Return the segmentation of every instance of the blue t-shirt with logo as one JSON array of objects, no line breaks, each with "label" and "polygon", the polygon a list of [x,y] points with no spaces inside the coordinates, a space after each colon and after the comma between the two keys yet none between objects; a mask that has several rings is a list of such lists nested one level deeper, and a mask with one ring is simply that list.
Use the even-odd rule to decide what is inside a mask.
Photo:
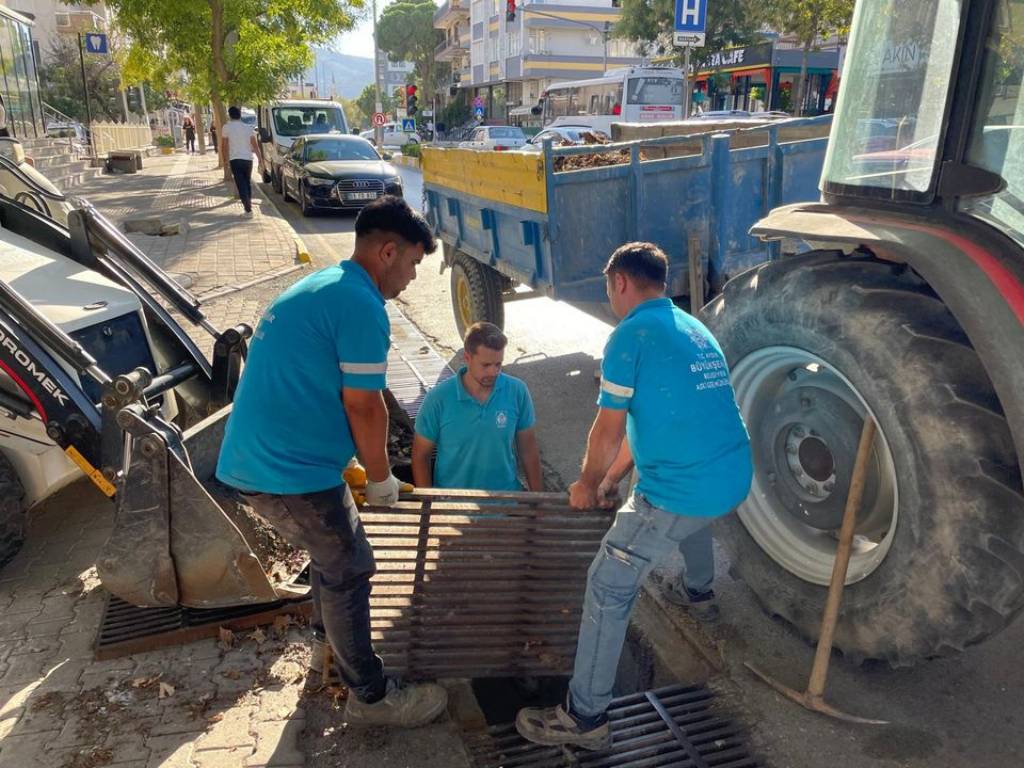
[{"label": "blue t-shirt with logo", "polygon": [[350,260],[310,275],[289,288],[267,309],[254,335],[224,437],[216,473],[221,481],[245,491],[279,494],[297,494],[324,490],[340,485],[342,471],[356,450],[341,398],[341,388],[384,390],[391,331],[383,297],[363,267]]},{"label": "blue t-shirt with logo", "polygon": [[463,488],[499,491],[504,490],[522,490],[517,473],[516,434],[532,427],[535,422],[534,407],[526,384],[519,379],[503,373],[497,377],[493,391],[485,403],[480,403],[463,387],[462,378],[466,371],[464,366],[458,374],[437,385],[425,396],[415,423],[416,433],[436,444],[437,456],[433,474],[434,486],[441,488]]},{"label": "blue t-shirt with logo", "polygon": [[627,411],[627,433],[639,477],[636,490],[656,506],[674,513],[695,516],[718,516],[729,512],[746,498],[752,479],[752,461],[748,435],[735,400],[725,356],[712,334],[700,321],[675,306],[668,298],[656,298],[638,305],[621,321],[608,340],[604,354],[599,406]]}]

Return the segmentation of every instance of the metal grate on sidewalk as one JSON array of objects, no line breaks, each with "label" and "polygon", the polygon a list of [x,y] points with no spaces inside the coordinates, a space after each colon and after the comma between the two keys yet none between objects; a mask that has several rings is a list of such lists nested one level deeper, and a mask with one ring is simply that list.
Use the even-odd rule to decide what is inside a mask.
[{"label": "metal grate on sidewalk", "polygon": [[756,768],[763,764],[751,755],[744,743],[742,726],[724,717],[713,708],[714,696],[706,687],[676,685],[626,696],[614,700],[609,710],[613,739],[612,746],[606,751],[588,751],[571,748],[537,745],[523,739],[512,724],[493,726],[484,733],[470,733],[463,736],[475,768]]},{"label": "metal grate on sidewalk", "polygon": [[[408,497],[393,508],[366,508],[360,514],[378,565],[371,598],[371,625],[374,644],[389,670],[411,679],[449,677],[563,676],[571,672],[587,570],[612,517],[610,512],[579,512],[569,509],[566,494],[502,493],[429,490]],[[242,629],[272,622],[279,613],[309,613],[309,601],[223,609],[137,608],[111,597],[99,634],[96,656],[106,658],[216,636],[219,626]]]},{"label": "metal grate on sidewalk", "polygon": [[391,347],[389,353],[387,381],[389,388],[410,419],[415,419],[426,393],[437,384],[452,376],[454,372],[422,335],[411,321],[404,315],[392,300],[386,304],[391,327]]}]

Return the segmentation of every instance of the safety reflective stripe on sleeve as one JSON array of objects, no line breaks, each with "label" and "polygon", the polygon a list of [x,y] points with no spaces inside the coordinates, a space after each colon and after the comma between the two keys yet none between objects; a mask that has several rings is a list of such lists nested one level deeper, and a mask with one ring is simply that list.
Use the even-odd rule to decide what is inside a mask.
[{"label": "safety reflective stripe on sleeve", "polygon": [[634,393],[634,388],[619,385],[602,378],[601,383],[601,390],[613,396],[627,399],[632,397]]},{"label": "safety reflective stripe on sleeve", "polygon": [[343,373],[347,373],[355,375],[367,375],[386,374],[387,370],[387,362],[377,363],[348,363],[342,362],[339,367]]}]

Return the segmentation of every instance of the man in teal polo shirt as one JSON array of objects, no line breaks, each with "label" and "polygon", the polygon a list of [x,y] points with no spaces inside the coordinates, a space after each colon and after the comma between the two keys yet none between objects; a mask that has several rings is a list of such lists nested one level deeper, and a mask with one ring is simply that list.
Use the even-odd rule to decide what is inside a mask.
[{"label": "man in teal polo shirt", "polygon": [[227,425],[216,472],[218,479],[239,490],[257,514],[273,526],[289,543],[310,553],[314,627],[325,633],[349,690],[345,715],[348,724],[412,726],[424,725],[445,710],[447,695],[438,685],[401,686],[385,677],[382,660],[374,653],[371,641],[369,599],[375,560],[352,495],[341,474],[355,453],[367,471],[366,499],[369,504],[390,505],[398,500],[399,484],[391,472],[387,450],[388,412],[383,396],[391,332],[384,300],[396,297],[416,275],[416,267],[437,245],[426,221],[400,198],[386,195],[364,208],[355,221],[355,249],[350,259],[314,273],[293,285],[271,304],[255,332]]},{"label": "man in teal polo shirt", "polygon": [[668,267],[667,256],[651,243],[629,243],[615,251],[605,269],[608,298],[616,316],[623,318],[608,340],[604,355],[598,414],[591,429],[581,476],[570,488],[570,504],[582,510],[609,503],[602,493],[617,481],[630,461],[635,461],[639,478],[631,497],[620,508],[589,571],[574,670],[566,704],[547,709],[523,709],[517,717],[517,729],[526,739],[543,744],[575,744],[587,749],[600,749],[611,743],[607,710],[632,607],[647,575],[665,555],[745,500],[753,476],[749,439],[733,394],[724,353],[706,328],[664,296]]},{"label": "man in teal polo shirt", "polygon": [[[517,471],[517,459],[521,462],[529,491],[541,491],[543,486],[539,452],[533,427],[535,420],[533,404],[525,382],[501,372],[507,339],[498,327],[481,321],[469,328],[464,341],[464,365],[455,376],[433,388],[425,397],[416,420],[412,459],[414,480],[416,487],[464,488],[498,491],[522,490]],[[431,460],[436,448],[436,464],[431,468]]]}]

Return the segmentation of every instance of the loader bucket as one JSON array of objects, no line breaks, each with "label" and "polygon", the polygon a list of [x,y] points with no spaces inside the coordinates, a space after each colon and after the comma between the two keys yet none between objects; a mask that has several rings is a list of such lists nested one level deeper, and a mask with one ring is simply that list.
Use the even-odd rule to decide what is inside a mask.
[{"label": "loader bucket", "polygon": [[127,407],[118,416],[119,424],[132,437],[129,465],[118,496],[114,529],[97,563],[99,575],[108,591],[137,606],[151,607],[183,605],[194,608],[212,608],[268,602],[295,595],[283,586],[306,565],[302,552],[293,549],[213,477],[229,407],[225,408],[186,431],[178,443],[174,434],[154,429],[152,423]]}]

